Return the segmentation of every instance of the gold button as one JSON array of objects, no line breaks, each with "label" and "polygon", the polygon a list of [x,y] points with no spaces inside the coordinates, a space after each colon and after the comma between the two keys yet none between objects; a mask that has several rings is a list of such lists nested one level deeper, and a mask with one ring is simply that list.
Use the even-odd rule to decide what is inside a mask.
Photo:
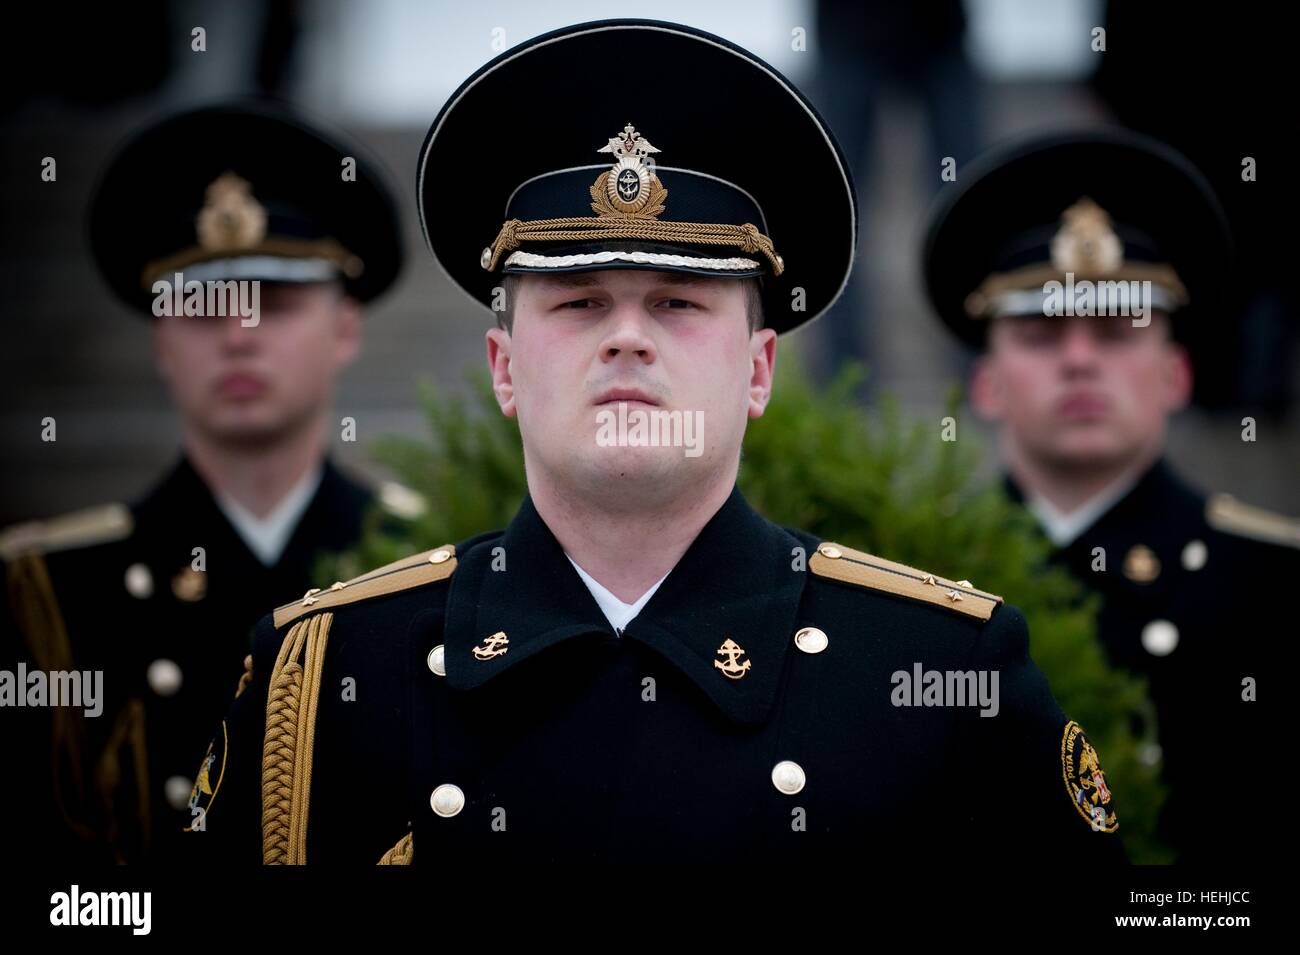
[{"label": "gold button", "polygon": [[1161,569],[1161,562],[1154,552],[1147,546],[1139,544],[1131,548],[1125,556],[1122,569],[1125,576],[1136,583],[1150,583],[1158,577]]},{"label": "gold button", "polygon": [[782,793],[788,795],[795,795],[804,788],[806,777],[803,768],[793,761],[780,761],[774,768],[771,776],[774,786]]},{"label": "gold button", "polygon": [[451,556],[451,552],[446,549],[438,549],[431,554],[429,558],[429,563],[438,564],[447,561]]},{"label": "gold button", "polygon": [[837,559],[841,557],[842,553],[840,549],[832,544],[824,544],[819,546],[818,551],[824,556],[831,559]]},{"label": "gold button", "polygon": [[813,654],[822,652],[828,646],[828,638],[824,631],[815,627],[805,627],[796,632],[795,639],[796,646],[804,652]]},{"label": "gold button", "polygon": [[444,645],[438,645],[431,650],[427,657],[428,668],[437,676],[446,676],[445,663],[445,650]]},{"label": "gold button", "polygon": [[205,596],[207,584],[205,572],[198,571],[191,567],[187,566],[175,575],[172,579],[171,585],[173,593],[178,599],[188,602],[197,602]]},{"label": "gold button", "polygon": [[449,818],[455,816],[464,808],[465,800],[463,792],[457,785],[446,783],[438,786],[431,795],[430,802],[432,810],[440,817]]}]

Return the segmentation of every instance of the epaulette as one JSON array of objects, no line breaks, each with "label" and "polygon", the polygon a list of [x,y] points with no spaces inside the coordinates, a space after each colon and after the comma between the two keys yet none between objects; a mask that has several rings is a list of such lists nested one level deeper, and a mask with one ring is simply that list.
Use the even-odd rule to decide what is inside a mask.
[{"label": "epaulette", "polygon": [[953,581],[835,543],[822,542],[809,561],[809,568],[820,576],[930,603],[987,621],[1003,597],[974,589],[969,580]]},{"label": "epaulette", "polygon": [[432,583],[450,577],[457,565],[454,545],[443,546],[403,558],[345,582],[337,582],[327,589],[312,588],[301,598],[277,608],[274,612],[274,625],[278,629],[304,615]]},{"label": "epaulette", "polygon": [[445,545],[394,562],[325,590],[312,589],[300,600],[280,607],[273,613],[276,629],[297,620],[285,635],[269,676],[262,760],[262,843],[264,864],[301,864],[306,862],[306,841],[312,783],[311,762],[322,675],[334,615],[330,609],[375,597],[413,588],[450,577],[456,567],[455,546]]},{"label": "epaulette", "polygon": [[0,557],[9,562],[22,554],[35,553],[46,554],[59,551],[92,546],[124,538],[132,533],[134,522],[130,509],[122,503],[112,503],[88,508],[42,520],[23,522],[0,531]]},{"label": "epaulette", "polygon": [[1240,502],[1230,495],[1222,493],[1210,496],[1206,503],[1205,516],[1208,523],[1217,530],[1269,543],[1300,548],[1300,520]]},{"label": "epaulette", "polygon": [[379,487],[377,497],[381,506],[387,513],[405,520],[416,520],[428,511],[427,499],[417,491],[393,481],[385,481]]}]

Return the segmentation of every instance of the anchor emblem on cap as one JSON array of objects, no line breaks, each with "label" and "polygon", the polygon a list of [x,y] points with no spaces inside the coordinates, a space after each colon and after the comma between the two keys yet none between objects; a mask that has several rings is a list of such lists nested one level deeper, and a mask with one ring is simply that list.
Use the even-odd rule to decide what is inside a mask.
[{"label": "anchor emblem on cap", "polygon": [[653,218],[663,211],[667,192],[653,172],[653,158],[646,162],[647,157],[660,151],[647,140],[629,122],[620,134],[610,138],[597,152],[614,154],[616,161],[609,171],[601,175],[591,187],[593,211],[602,216]]},{"label": "anchor emblem on cap", "polygon": [[196,220],[196,235],[200,246],[205,250],[217,252],[254,248],[265,238],[267,230],[267,211],[252,195],[250,182],[228,170],[216,178],[206,189],[206,201]]}]

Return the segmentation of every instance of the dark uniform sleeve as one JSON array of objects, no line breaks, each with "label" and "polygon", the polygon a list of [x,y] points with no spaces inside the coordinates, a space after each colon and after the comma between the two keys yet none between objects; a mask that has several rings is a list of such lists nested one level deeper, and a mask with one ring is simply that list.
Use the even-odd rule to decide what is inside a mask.
[{"label": "dark uniform sleeve", "polygon": [[[42,857],[62,858],[70,840],[65,821],[61,819],[56,802],[53,778],[58,768],[52,745],[53,708],[17,706],[17,696],[26,694],[26,687],[17,683],[20,663],[31,669],[37,669],[7,597],[0,599],[0,671],[13,675],[11,685],[0,693],[13,693],[13,700],[6,698],[0,713],[6,745],[6,763],[13,770],[5,774],[4,784],[0,788],[0,819],[4,827],[2,835],[12,860],[26,864]],[[7,564],[0,567],[8,583],[10,570]]]},{"label": "dark uniform sleeve", "polygon": [[956,762],[961,771],[952,794],[974,843],[991,860],[1122,863],[1128,861],[1120,840],[1116,802],[1097,755],[1082,729],[1062,712],[1051,692],[1046,677],[1028,655],[1029,633],[1023,614],[1014,606],[1001,606],[981,632],[970,668],[998,675],[997,715],[982,716],[979,707],[963,707]]},{"label": "dark uniform sleeve", "polygon": [[207,865],[259,865],[262,861],[262,826],[261,773],[268,686],[281,641],[269,614],[259,622],[254,632],[252,671],[215,732],[205,754],[196,753],[196,781],[190,797],[191,821],[185,832],[185,854]]}]

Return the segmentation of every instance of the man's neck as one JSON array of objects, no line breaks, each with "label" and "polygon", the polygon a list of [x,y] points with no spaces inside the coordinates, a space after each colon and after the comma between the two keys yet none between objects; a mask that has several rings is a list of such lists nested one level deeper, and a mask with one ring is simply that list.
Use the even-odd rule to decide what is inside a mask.
[{"label": "man's neck", "polygon": [[186,455],[195,470],[215,495],[229,497],[258,518],[266,517],[306,475],[320,463],[326,453],[322,427],[312,426],[301,430],[271,445],[245,446],[223,444],[189,429],[184,433],[183,442]]},{"label": "man's neck", "polygon": [[566,493],[546,480],[529,477],[529,492],[535,508],[570,558],[616,597],[627,603],[633,603],[674,567],[703,528],[728,499],[735,484],[734,470],[728,479],[725,474],[703,494],[682,495],[664,506],[640,511],[612,510],[585,503],[577,493]]},{"label": "man's neck", "polygon": [[1125,481],[1131,481],[1146,471],[1160,457],[1159,443],[1132,458],[1111,462],[1100,462],[1091,467],[1065,466],[1042,460],[1025,453],[1011,442],[1005,442],[1004,457],[1008,472],[1027,498],[1037,497],[1046,501],[1061,514],[1070,514],[1109,489]]}]

